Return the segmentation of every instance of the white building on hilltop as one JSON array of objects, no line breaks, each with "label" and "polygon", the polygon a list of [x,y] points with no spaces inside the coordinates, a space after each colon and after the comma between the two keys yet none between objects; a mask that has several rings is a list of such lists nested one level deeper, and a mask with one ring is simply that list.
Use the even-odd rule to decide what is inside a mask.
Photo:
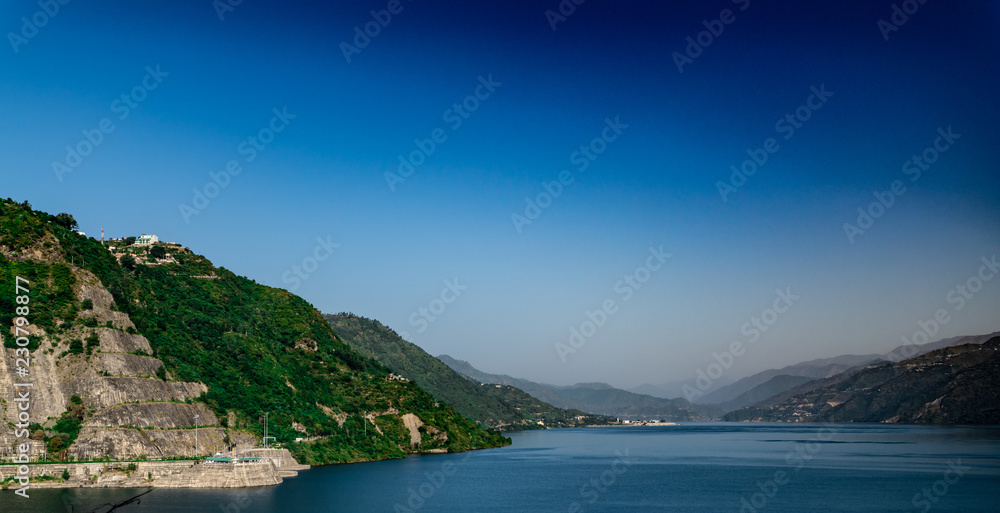
[{"label": "white building on hilltop", "polygon": [[141,246],[147,246],[159,242],[159,238],[155,235],[149,234],[143,234],[135,240],[134,245]]}]

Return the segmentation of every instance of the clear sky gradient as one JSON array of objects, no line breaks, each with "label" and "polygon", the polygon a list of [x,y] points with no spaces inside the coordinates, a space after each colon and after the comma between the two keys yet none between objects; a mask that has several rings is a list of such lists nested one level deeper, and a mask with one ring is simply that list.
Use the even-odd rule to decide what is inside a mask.
[{"label": "clear sky gradient", "polygon": [[[323,312],[349,311],[380,320],[435,355],[446,353],[484,369],[559,384],[602,380],[621,387],[689,379],[737,340],[745,347],[725,374],[730,379],[812,358],[889,351],[942,308],[949,319],[930,339],[1000,330],[1000,275],[959,299],[955,295],[1000,248],[1000,71],[1000,6],[991,1],[927,2],[912,14],[894,14],[892,2],[771,2],[767,1],[627,2],[588,0],[556,18],[560,2],[278,2],[247,0],[221,13],[211,0],[159,2],[69,2],[51,16],[35,1],[3,1],[0,14],[6,45],[0,47],[0,87],[3,194],[53,213],[71,212],[89,236],[157,233],[263,284],[292,289]],[[895,179],[907,188],[861,233],[844,231],[881,194],[887,204]],[[799,296],[783,314],[771,315],[778,289]],[[730,177],[752,154],[763,162],[751,177]],[[570,346],[571,329],[588,331],[588,312],[603,325]],[[374,35],[344,55],[366,23]],[[904,166],[915,154],[935,161]],[[740,185],[722,196],[718,182]],[[400,170],[400,155],[418,165]],[[651,247],[671,256],[651,259]],[[689,58],[678,71],[676,52]]]}]

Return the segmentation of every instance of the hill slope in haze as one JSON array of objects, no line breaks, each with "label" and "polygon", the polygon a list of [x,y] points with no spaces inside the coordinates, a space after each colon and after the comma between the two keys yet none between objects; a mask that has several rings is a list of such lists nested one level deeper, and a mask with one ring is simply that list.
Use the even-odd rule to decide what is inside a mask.
[{"label": "hill slope in haze", "polygon": [[829,378],[820,383],[811,382],[800,386],[807,390],[789,397],[773,398],[763,403],[726,414],[725,420],[776,421],[865,422],[952,424],[1000,424],[1000,337],[995,337],[984,343],[946,347],[896,363],[880,361],[863,369]]},{"label": "hill slope in haze", "polygon": [[[790,376],[802,378],[819,379],[830,378],[842,373],[862,368],[879,360],[896,361],[920,355],[938,349],[951,346],[967,344],[980,344],[1000,334],[1000,332],[986,335],[966,336],[958,336],[918,345],[899,345],[886,354],[844,355],[807,361],[777,369],[769,369],[741,379],[729,385],[724,386],[693,399],[696,403],[718,404],[724,411],[729,411],[753,404],[752,399],[763,400],[761,396],[765,391],[776,395],[794,387],[807,380],[797,380],[784,378],[784,381],[773,381],[777,376]],[[782,389],[782,383],[786,384],[787,388]],[[748,394],[752,390],[757,390],[752,394]],[[740,395],[744,399],[737,400]]]},{"label": "hill slope in haze", "polygon": [[[831,377],[859,366],[863,367],[879,359],[879,355],[845,355],[837,357],[813,360],[777,369],[769,369],[741,379],[733,383],[694,399],[697,403],[716,404],[721,405],[733,401],[738,397],[778,376],[790,376],[810,379],[817,379]],[[777,394],[782,391],[772,387]]]},{"label": "hill slope in haze", "polygon": [[718,405],[723,411],[727,412],[753,405],[770,398],[795,387],[814,381],[813,378],[800,376],[783,375],[778,375],[763,383],[753,388],[731,400]]}]

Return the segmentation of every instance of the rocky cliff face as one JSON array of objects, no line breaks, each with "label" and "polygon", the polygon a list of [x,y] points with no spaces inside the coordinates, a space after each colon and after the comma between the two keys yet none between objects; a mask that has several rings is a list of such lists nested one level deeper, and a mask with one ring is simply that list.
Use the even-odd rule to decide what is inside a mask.
[{"label": "rocky cliff face", "polygon": [[[132,459],[144,456],[152,458],[193,455],[197,446],[202,456],[223,450],[231,445],[252,446],[255,439],[250,435],[221,427],[218,419],[204,404],[187,402],[207,392],[207,387],[201,383],[165,380],[156,377],[163,362],[151,356],[153,352],[147,339],[133,332],[134,326],[128,315],[114,310],[112,296],[94,275],[83,269],[71,268],[76,284],[73,292],[79,301],[90,300],[94,307],[79,313],[81,323],[55,335],[33,324],[28,327],[29,332],[41,338],[39,349],[32,352],[29,376],[16,376],[15,349],[5,347],[0,362],[0,390],[14,390],[14,383],[32,383],[29,413],[32,421],[50,429],[66,410],[72,396],[79,396],[87,413],[77,440],[67,453],[79,460],[101,458]],[[17,440],[9,423],[16,423],[18,410],[6,400],[2,403],[4,421],[0,426],[0,446],[12,446]],[[87,352],[71,352],[72,342],[96,337],[98,344]],[[101,327],[86,327],[89,318],[94,318]],[[5,341],[13,336],[12,331],[0,335]]]}]

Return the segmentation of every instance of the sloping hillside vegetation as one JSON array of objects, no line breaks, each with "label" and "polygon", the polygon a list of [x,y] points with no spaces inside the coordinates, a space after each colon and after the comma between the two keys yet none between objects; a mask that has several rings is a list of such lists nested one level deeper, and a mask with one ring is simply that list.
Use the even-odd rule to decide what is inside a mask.
[{"label": "sloping hillside vegetation", "polygon": [[486,427],[507,430],[539,429],[545,427],[564,427],[614,422],[613,418],[593,416],[578,410],[565,410],[543,402],[513,387],[486,387],[461,375],[414,344],[403,339],[393,330],[377,321],[348,313],[323,316],[344,341],[363,354],[374,358],[397,373],[413,381],[439,399],[453,405],[458,412]]}]

